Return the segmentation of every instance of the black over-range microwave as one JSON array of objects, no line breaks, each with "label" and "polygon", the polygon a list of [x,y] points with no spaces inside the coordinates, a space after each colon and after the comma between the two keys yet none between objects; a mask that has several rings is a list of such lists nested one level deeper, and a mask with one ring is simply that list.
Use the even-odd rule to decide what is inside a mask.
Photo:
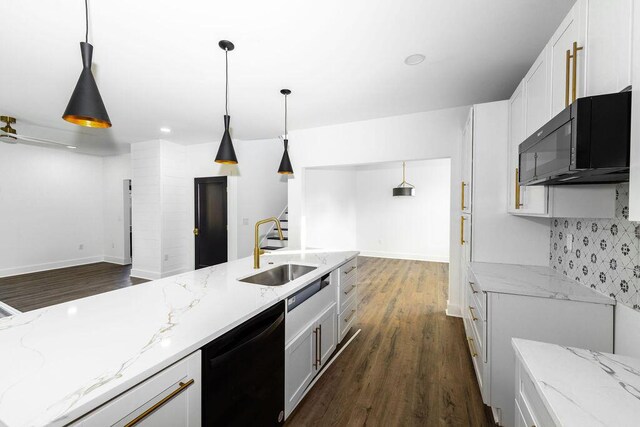
[{"label": "black over-range microwave", "polygon": [[628,181],[629,173],[631,118],[631,91],[588,97],[578,99],[557,115],[536,132],[519,145],[519,180],[521,185],[550,185],[612,183]]}]

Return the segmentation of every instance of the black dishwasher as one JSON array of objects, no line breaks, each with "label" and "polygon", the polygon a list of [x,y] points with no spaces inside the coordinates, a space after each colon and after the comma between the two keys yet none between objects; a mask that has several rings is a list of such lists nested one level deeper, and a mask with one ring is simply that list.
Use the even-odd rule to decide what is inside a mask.
[{"label": "black dishwasher", "polygon": [[230,331],[203,347],[202,370],[202,413],[204,426],[248,426],[252,425],[269,426],[282,425],[284,420],[284,375],[285,305],[282,301]]}]

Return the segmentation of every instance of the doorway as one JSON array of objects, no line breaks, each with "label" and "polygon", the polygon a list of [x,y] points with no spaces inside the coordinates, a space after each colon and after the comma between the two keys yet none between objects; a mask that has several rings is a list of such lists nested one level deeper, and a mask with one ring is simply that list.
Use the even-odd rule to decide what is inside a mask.
[{"label": "doorway", "polygon": [[227,248],[228,242],[227,201],[227,177],[194,178],[194,201],[195,223],[194,230],[195,252],[195,269],[206,267],[226,262],[228,258]]}]

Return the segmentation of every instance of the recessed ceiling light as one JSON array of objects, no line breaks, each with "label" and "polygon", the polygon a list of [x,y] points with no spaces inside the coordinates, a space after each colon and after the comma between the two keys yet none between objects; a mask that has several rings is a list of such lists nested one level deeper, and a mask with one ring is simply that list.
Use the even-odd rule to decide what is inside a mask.
[{"label": "recessed ceiling light", "polygon": [[67,148],[70,149],[77,149],[77,146],[68,145]]},{"label": "recessed ceiling light", "polygon": [[404,60],[405,64],[410,65],[417,65],[421,63],[425,60],[425,56],[421,54],[413,54],[409,56]]},{"label": "recessed ceiling light", "polygon": [[171,129],[167,127],[161,127],[160,130],[161,132],[166,133],[170,133],[171,131]]}]

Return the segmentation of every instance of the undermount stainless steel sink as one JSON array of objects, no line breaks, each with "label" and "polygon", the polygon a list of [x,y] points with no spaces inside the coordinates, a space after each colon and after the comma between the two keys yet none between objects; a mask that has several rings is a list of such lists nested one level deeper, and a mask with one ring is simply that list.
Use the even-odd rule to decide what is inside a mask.
[{"label": "undermount stainless steel sink", "polygon": [[247,277],[238,280],[242,282],[267,286],[280,286],[292,281],[316,269],[317,267],[293,264],[283,264],[260,273]]}]

